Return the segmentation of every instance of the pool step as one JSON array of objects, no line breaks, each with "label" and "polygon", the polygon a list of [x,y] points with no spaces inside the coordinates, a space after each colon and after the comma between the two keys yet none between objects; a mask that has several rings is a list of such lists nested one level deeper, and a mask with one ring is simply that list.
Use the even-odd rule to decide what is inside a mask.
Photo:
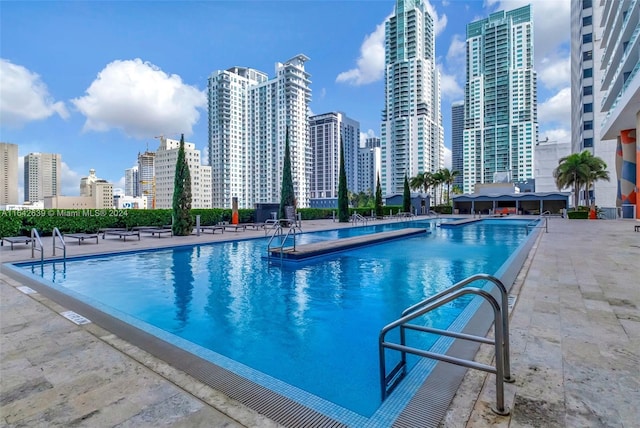
[{"label": "pool step", "polygon": [[281,247],[269,249],[270,256],[292,261],[304,260],[309,258],[358,247],[416,235],[426,233],[428,230],[424,228],[406,228],[399,230],[376,233],[359,236],[299,245],[295,246],[295,250],[291,247],[279,248]]}]

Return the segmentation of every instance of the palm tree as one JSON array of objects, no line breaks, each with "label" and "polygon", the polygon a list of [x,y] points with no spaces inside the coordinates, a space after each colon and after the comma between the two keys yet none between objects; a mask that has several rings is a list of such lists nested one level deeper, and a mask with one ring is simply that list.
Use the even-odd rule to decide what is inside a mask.
[{"label": "palm tree", "polygon": [[428,193],[429,187],[431,186],[432,176],[431,172],[426,172],[422,173],[419,173],[415,176],[410,179],[409,184],[412,190],[424,190],[425,193]]},{"label": "palm tree", "polygon": [[432,187],[433,185],[436,201],[438,201],[438,205],[441,204],[442,200],[442,196],[441,194],[439,199],[438,196],[438,187],[445,183],[444,179],[443,170],[441,169],[432,174]]},{"label": "palm tree", "polygon": [[455,178],[459,175],[459,171],[455,170],[450,170],[447,168],[443,168],[438,171],[442,179],[443,184],[446,184],[447,188],[447,204],[450,204],[450,188],[455,180]]},{"label": "palm tree", "polygon": [[583,185],[589,181],[590,169],[586,155],[584,156],[580,153],[574,153],[560,159],[558,167],[554,170],[553,175],[559,190],[573,186],[574,198],[574,208],[577,209],[579,201],[579,192]]},{"label": "palm tree", "polygon": [[593,156],[590,152],[585,150],[580,155],[584,161],[589,167],[589,174],[585,183],[585,198],[589,200],[586,202],[590,205],[592,201],[589,195],[591,187],[596,181],[603,180],[609,181],[610,179],[606,163],[601,158]]}]

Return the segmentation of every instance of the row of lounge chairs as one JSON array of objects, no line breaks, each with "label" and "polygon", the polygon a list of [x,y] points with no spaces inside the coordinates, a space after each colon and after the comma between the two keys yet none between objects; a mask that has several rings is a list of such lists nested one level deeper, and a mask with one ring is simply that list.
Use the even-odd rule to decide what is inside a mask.
[{"label": "row of lounge chairs", "polygon": [[[151,235],[152,237],[173,236],[172,228],[169,224],[168,226],[135,226],[130,229],[124,228],[101,228],[95,233],[71,233],[63,234],[64,240],[77,240],[78,245],[94,240],[98,245],[100,236],[103,239],[108,236],[114,236],[126,242],[127,238],[136,238],[140,240],[143,234]],[[248,229],[258,230],[266,227],[265,223],[252,223],[232,224],[222,223],[217,225],[200,226],[200,232],[211,232],[213,235],[216,232],[224,233],[225,230],[230,230],[236,232],[244,231]],[[12,251],[15,244],[31,244],[32,238],[28,236],[0,237],[0,246],[4,246],[5,241],[10,244]]]}]

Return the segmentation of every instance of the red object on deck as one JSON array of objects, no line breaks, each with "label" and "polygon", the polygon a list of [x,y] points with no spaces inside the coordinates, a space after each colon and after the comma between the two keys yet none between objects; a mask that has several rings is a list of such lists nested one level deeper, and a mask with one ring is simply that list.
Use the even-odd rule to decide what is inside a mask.
[{"label": "red object on deck", "polygon": [[231,222],[233,224],[239,224],[238,212],[237,211],[233,211],[232,213],[232,217]]}]

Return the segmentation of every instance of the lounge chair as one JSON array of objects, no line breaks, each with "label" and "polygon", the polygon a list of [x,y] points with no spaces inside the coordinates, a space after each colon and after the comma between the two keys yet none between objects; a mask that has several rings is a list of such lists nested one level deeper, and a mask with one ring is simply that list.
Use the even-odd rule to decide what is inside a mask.
[{"label": "lounge chair", "polygon": [[167,233],[171,236],[173,236],[173,232],[171,228],[149,227],[141,229],[140,228],[139,232],[144,233],[149,233],[153,236],[157,235],[159,239],[163,234],[167,234]]},{"label": "lounge chair", "polygon": [[25,236],[18,236],[14,237],[5,237],[1,238],[0,242],[0,246],[3,246],[5,241],[9,242],[11,246],[11,250],[13,250],[13,247],[15,243],[24,243],[28,245],[32,241],[31,237]]},{"label": "lounge chair", "polygon": [[219,232],[224,233],[224,231],[225,227],[222,225],[210,225],[206,226],[200,226],[200,230],[204,232],[209,231],[213,234],[215,234],[216,231],[221,231]]},{"label": "lounge chair", "polygon": [[81,245],[82,241],[83,243],[85,239],[93,239],[95,238],[97,244],[99,243],[98,239],[99,235],[98,233],[73,233],[69,234],[65,234],[63,235],[64,239],[68,238],[77,239],[78,241],[78,245]]},{"label": "lounge chair", "polygon": [[241,231],[245,231],[246,229],[246,225],[242,224],[225,224],[223,228],[228,229],[236,231],[236,232]]},{"label": "lounge chair", "polygon": [[128,230],[130,231],[124,230],[109,230],[111,231],[107,231],[103,232],[103,240],[105,235],[110,235],[117,236],[120,238],[124,238],[122,239],[126,242],[126,237],[137,236],[138,240],[140,240],[140,230]]}]

